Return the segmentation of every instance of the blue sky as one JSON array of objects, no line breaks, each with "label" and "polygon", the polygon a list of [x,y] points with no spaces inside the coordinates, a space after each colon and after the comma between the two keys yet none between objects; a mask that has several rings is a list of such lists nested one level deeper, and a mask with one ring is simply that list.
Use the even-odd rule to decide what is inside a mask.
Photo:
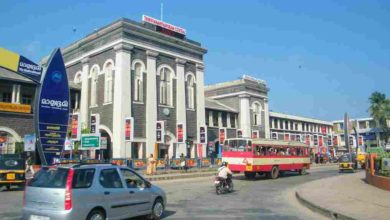
[{"label": "blue sky", "polygon": [[22,54],[35,61],[50,53],[53,48],[62,47],[121,17],[125,17],[140,22],[142,14],[160,18],[160,3],[164,2],[164,21],[168,22],[186,29],[188,38],[201,42],[208,50],[205,60],[206,70],[206,84],[236,79],[243,74],[266,80],[269,88],[270,110],[328,120],[342,119],[344,112],[349,112],[352,117],[368,117],[368,97],[374,91],[380,91],[390,97],[390,64],[389,60],[390,44],[390,1],[274,1],[208,1],[204,0],[190,1],[170,0],[156,1],[14,1],[0,0],[0,46]]}]

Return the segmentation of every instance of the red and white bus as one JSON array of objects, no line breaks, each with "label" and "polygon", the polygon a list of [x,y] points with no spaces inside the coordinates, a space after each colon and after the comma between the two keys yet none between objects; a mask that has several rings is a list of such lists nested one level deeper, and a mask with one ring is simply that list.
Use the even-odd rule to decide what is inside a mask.
[{"label": "red and white bus", "polygon": [[285,171],[296,171],[302,175],[306,173],[306,170],[310,168],[310,160],[309,147],[303,143],[295,141],[286,141],[266,139],[257,139],[233,138],[225,140],[223,147],[222,160],[228,162],[228,165],[232,172],[243,172],[247,178],[254,178],[257,173],[261,174],[265,173],[267,177],[274,179],[278,178],[279,175]]}]

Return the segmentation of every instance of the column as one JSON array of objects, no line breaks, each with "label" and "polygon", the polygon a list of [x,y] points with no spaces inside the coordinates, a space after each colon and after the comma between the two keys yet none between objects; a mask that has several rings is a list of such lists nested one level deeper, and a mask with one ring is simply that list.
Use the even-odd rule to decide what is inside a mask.
[{"label": "column", "polygon": [[131,142],[125,142],[125,118],[131,116],[131,98],[130,94],[131,88],[131,50],[134,48],[128,44],[121,43],[115,46],[114,46],[115,54],[115,66],[114,87],[113,114],[113,141],[112,139],[113,147],[113,158],[117,158],[124,157],[130,153],[131,146]]},{"label": "column", "polygon": [[88,80],[89,70],[89,57],[82,59],[82,66],[81,85],[81,92],[80,111],[80,119],[81,129],[87,128],[88,126],[88,100],[89,102],[88,95],[88,90],[89,84]]},{"label": "column", "polygon": [[157,118],[157,90],[158,88],[156,84],[156,58],[158,55],[158,53],[151,51],[147,51],[147,73],[146,80],[147,78],[146,93],[146,144],[144,156],[145,154],[147,157],[152,153],[154,153],[154,146],[156,142],[156,134],[155,130]]},{"label": "column", "polygon": [[[196,96],[197,126],[197,137],[198,143],[200,142],[199,129],[200,126],[204,126],[206,125],[205,120],[206,115],[205,111],[205,107],[204,86],[204,65],[200,64],[196,64]],[[207,152],[206,144],[203,144],[202,149],[202,156],[205,157]],[[209,120],[209,125],[210,127],[211,125],[212,121]],[[209,115],[209,119],[210,119],[210,113]],[[207,141],[207,136],[206,138],[206,143]]]},{"label": "column", "polygon": [[15,103],[19,103],[17,104],[21,103],[21,85],[16,85],[16,92]]},{"label": "column", "polygon": [[[187,140],[187,135],[186,116],[186,112],[185,87],[185,80],[184,73],[185,75],[184,65],[187,61],[177,58],[176,61],[176,117],[177,123],[183,123],[183,126],[184,140]],[[176,152],[178,156],[179,155],[183,152],[186,156],[186,144],[182,143],[178,143]]]},{"label": "column", "polygon": [[231,113],[227,113],[227,127],[230,128],[231,128],[230,114]]},{"label": "column", "polygon": [[220,112],[218,112],[218,127],[221,128],[223,127],[222,118],[222,113]]},{"label": "column", "polygon": [[12,87],[12,94],[11,101],[12,103],[16,103],[16,99],[17,89],[17,84],[13,84]]},{"label": "column", "polygon": [[265,123],[264,127],[265,131],[265,138],[269,139],[271,138],[270,125],[269,107],[268,99],[269,98],[265,98],[264,101],[264,107],[265,119]]},{"label": "column", "polygon": [[243,131],[243,137],[251,137],[251,131],[250,116],[249,99],[249,95],[241,95],[239,96],[240,102],[240,129],[244,130]]}]

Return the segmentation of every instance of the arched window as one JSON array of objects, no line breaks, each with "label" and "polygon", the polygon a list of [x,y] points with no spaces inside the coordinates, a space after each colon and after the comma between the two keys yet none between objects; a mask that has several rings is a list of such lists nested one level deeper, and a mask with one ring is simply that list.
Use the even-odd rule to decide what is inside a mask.
[{"label": "arched window", "polygon": [[253,123],[255,125],[261,125],[261,107],[260,103],[256,102],[255,101],[252,105]]},{"label": "arched window", "polygon": [[169,68],[165,67],[164,67],[159,70],[160,79],[160,104],[165,105],[172,105],[172,72]]},{"label": "arched window", "polygon": [[105,64],[104,69],[105,80],[104,91],[104,103],[110,103],[112,102],[113,92],[113,66],[112,62],[109,62]]},{"label": "arched window", "polygon": [[81,77],[82,73],[80,72],[81,71],[77,72],[74,78],[74,83],[77,84],[81,83]]},{"label": "arched window", "polygon": [[134,66],[134,86],[133,84],[134,92],[134,101],[142,102],[143,100],[143,73],[144,71],[143,66],[140,62],[136,62]]},{"label": "arched window", "polygon": [[91,85],[90,104],[91,107],[97,106],[97,87],[98,79],[99,67],[97,66],[93,66],[90,73],[91,83]]},{"label": "arched window", "polygon": [[186,91],[187,89],[187,104],[188,108],[193,109],[195,108],[195,91],[194,86],[195,80],[193,75],[192,74],[188,74],[187,77],[186,82],[187,80],[187,86]]}]

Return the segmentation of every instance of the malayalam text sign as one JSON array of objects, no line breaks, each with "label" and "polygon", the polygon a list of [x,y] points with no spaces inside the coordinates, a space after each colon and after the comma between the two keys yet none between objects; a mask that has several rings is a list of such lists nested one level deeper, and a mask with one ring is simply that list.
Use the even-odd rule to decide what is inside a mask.
[{"label": "malayalam text sign", "polygon": [[100,147],[100,136],[95,134],[83,134],[81,137],[81,148],[84,149],[99,149]]}]

